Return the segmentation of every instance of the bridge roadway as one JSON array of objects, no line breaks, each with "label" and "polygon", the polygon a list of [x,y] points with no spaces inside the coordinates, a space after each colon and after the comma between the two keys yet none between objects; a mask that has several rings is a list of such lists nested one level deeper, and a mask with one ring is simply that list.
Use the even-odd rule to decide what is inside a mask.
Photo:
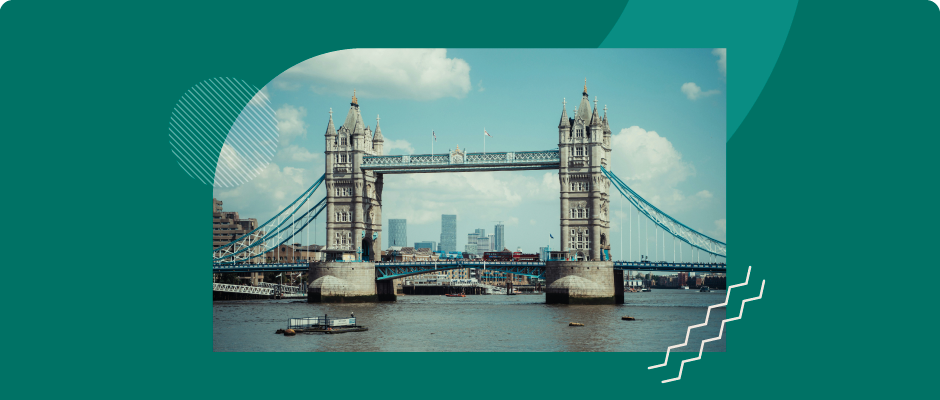
[{"label": "bridge roadway", "polygon": [[[432,272],[466,268],[487,269],[495,271],[540,278],[544,278],[545,262],[494,262],[472,261],[462,259],[446,260],[435,262],[375,262],[376,280],[385,280]],[[697,272],[726,272],[726,263],[676,262],[658,262],[614,261],[614,269],[636,271]],[[241,263],[231,264],[213,264],[213,272],[282,272],[307,271],[309,267],[307,262],[293,263],[250,264]]]}]

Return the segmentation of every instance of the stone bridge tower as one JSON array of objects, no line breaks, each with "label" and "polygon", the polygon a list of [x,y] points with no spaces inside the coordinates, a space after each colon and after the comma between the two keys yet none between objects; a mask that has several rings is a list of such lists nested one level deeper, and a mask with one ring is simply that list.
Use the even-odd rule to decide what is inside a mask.
[{"label": "stone bridge tower", "polygon": [[327,192],[327,234],[326,249],[342,250],[356,252],[361,250],[363,258],[370,261],[380,258],[381,250],[381,202],[383,179],[382,174],[361,170],[360,166],[364,155],[382,155],[384,142],[379,123],[378,116],[375,132],[363,123],[357,98],[354,91],[348,112],[342,126],[338,130],[334,128],[331,109],[329,122],[325,135],[326,176],[325,181]]},{"label": "stone bridge tower", "polygon": [[585,82],[582,98],[572,118],[568,117],[564,103],[559,127],[559,152],[560,160],[559,177],[560,181],[561,227],[560,237],[562,250],[569,250],[579,260],[592,261],[606,261],[610,259],[610,238],[609,195],[610,183],[599,167],[608,168],[611,151],[611,133],[607,119],[605,106],[603,118],[598,115],[596,96],[592,112]]}]

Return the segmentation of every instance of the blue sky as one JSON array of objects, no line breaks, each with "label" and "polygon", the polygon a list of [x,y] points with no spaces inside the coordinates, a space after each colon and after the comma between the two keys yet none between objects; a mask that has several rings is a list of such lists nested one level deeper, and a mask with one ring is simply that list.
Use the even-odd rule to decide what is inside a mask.
[{"label": "blue sky", "polygon": [[[606,105],[613,138],[612,171],[650,202],[683,223],[719,240],[725,241],[726,167],[726,78],[724,49],[535,49],[511,50],[463,49],[362,49],[336,52],[312,58],[282,73],[262,89],[277,112],[280,144],[273,160],[252,181],[235,188],[215,188],[214,196],[224,201],[224,208],[264,221],[288,204],[324,172],[324,135],[331,107],[338,126],[347,114],[352,91],[355,87],[363,119],[374,131],[376,114],[380,115],[386,154],[422,154],[431,152],[430,133],[436,131],[435,154],[457,147],[474,152],[483,150],[483,127],[493,136],[486,139],[486,151],[519,151],[557,148],[557,129],[564,97],[569,117],[580,100],[585,77],[592,105],[596,95],[599,110]],[[506,247],[532,252],[549,243],[549,234],[559,237],[558,172],[544,171],[439,174],[386,175],[383,197],[383,219],[407,218],[409,242],[440,239],[440,214],[458,214],[457,241],[459,251],[466,243],[466,235],[479,227],[491,234],[496,220],[506,224]],[[620,223],[620,195],[612,191],[612,256],[620,258],[619,241],[623,232],[623,259],[631,259],[628,238],[632,238],[632,260],[647,252],[642,237],[638,243],[635,210],[624,202],[623,224],[627,225],[632,210],[632,235]],[[672,260],[672,242],[667,238],[665,259]],[[318,243],[324,236],[324,221],[319,221]],[[651,227],[648,242],[654,243]]]}]

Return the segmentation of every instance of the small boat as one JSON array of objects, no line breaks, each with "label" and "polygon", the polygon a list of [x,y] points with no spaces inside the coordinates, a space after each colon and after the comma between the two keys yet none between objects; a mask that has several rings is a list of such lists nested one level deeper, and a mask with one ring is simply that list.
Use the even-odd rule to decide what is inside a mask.
[{"label": "small boat", "polygon": [[688,290],[690,288],[687,286],[681,286],[680,289],[684,290]]},{"label": "small boat", "polygon": [[449,297],[466,297],[465,294],[461,293],[459,294],[447,294],[444,296]]},{"label": "small boat", "polygon": [[712,290],[707,286],[702,286],[700,290],[700,292],[709,292]]},{"label": "small boat", "polygon": [[651,288],[644,288],[640,291],[643,292],[651,292]]}]

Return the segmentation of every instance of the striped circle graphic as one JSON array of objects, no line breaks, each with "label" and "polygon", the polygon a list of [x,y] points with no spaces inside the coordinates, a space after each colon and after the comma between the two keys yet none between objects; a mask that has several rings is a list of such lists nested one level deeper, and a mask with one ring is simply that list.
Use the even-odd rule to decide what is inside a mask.
[{"label": "striped circle graphic", "polygon": [[203,183],[221,187],[234,187],[249,181],[261,172],[272,159],[277,150],[278,142],[278,129],[275,113],[266,94],[257,88],[241,80],[223,77],[205,80],[189,89],[175,105],[169,124],[169,140],[172,152],[176,157],[181,168],[191,177]]}]

